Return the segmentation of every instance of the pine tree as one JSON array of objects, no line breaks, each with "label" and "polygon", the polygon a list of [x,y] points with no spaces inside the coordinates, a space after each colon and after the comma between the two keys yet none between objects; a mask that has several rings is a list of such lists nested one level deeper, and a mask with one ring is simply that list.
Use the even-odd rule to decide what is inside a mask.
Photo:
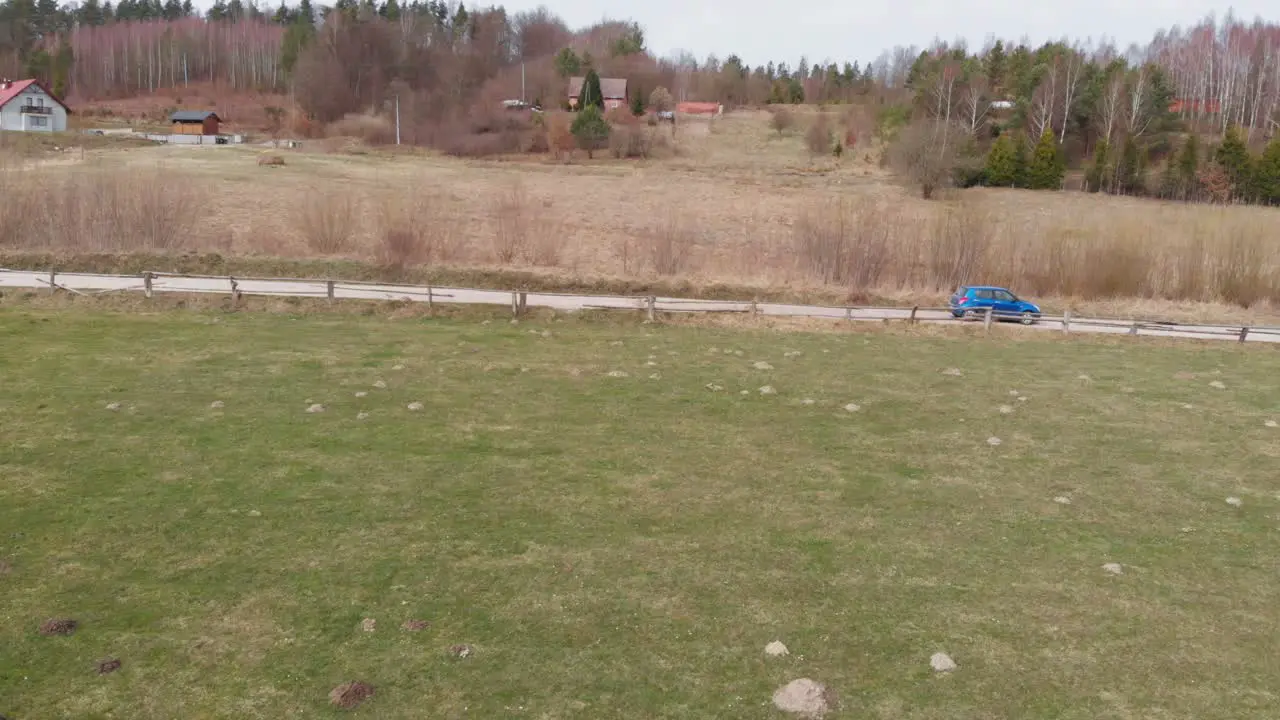
[{"label": "pine tree", "polygon": [[1028,186],[1032,189],[1061,189],[1065,172],[1065,163],[1060,152],[1056,139],[1052,131],[1047,128],[1038,141],[1028,172]]},{"label": "pine tree", "polygon": [[603,112],[604,106],[604,100],[601,88],[599,76],[594,69],[588,69],[584,79],[580,94],[578,107],[583,110],[589,105],[593,105]]},{"label": "pine tree", "polygon": [[1253,188],[1257,202],[1272,205],[1280,204],[1280,137],[1275,137],[1268,144],[1254,166],[1254,177]]},{"label": "pine tree", "polygon": [[1193,199],[1199,195],[1199,188],[1198,177],[1200,166],[1200,156],[1198,135],[1192,133],[1188,138],[1182,149],[1177,161],[1178,197],[1184,200]]},{"label": "pine tree", "polygon": [[989,85],[993,91],[1001,90],[1005,67],[1006,58],[1002,40],[997,41],[983,60],[985,74]]},{"label": "pine tree", "polygon": [[1240,199],[1248,199],[1251,194],[1249,186],[1251,177],[1250,167],[1251,161],[1247,147],[1237,127],[1233,125],[1228,128],[1221,143],[1215,153],[1214,158],[1218,165],[1222,167],[1231,183],[1233,197]]},{"label": "pine tree", "polygon": [[631,111],[634,116],[643,116],[645,112],[645,99],[643,93],[639,92],[635,92],[631,100]]},{"label": "pine tree", "polygon": [[586,104],[575,117],[570,130],[580,148],[587,151],[589,159],[593,157],[593,152],[604,147],[608,140],[611,128],[605,120],[599,107],[593,104]]},{"label": "pine tree", "polygon": [[988,154],[985,172],[987,184],[996,187],[1026,187],[1027,166],[1025,144],[1015,133],[1004,133],[996,141]]},{"label": "pine tree", "polygon": [[1119,160],[1116,165],[1116,177],[1113,186],[1113,191],[1120,194],[1142,194],[1144,190],[1142,172],[1144,164],[1141,150],[1132,135],[1126,135]]},{"label": "pine tree", "polygon": [[1106,140],[1099,140],[1095,150],[1092,164],[1086,174],[1086,187],[1089,192],[1098,192],[1105,189],[1106,180],[1108,176],[1107,167],[1109,160],[1109,146]]}]

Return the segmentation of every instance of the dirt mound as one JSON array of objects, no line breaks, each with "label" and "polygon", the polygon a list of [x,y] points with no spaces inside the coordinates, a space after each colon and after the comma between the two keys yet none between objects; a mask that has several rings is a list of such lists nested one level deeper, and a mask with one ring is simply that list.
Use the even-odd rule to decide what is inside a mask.
[{"label": "dirt mound", "polygon": [[99,662],[97,665],[97,671],[99,675],[109,674],[121,668],[121,660],[114,658],[109,658]]},{"label": "dirt mound", "polygon": [[77,629],[78,623],[76,620],[67,618],[59,618],[55,619],[50,619],[41,624],[39,630],[41,634],[46,636],[59,635],[70,635]]},{"label": "dirt mound", "polygon": [[407,620],[401,625],[402,629],[409,631],[420,631],[429,628],[429,622],[422,620]]},{"label": "dirt mound", "polygon": [[352,709],[358,706],[367,699],[373,696],[374,692],[373,686],[362,682],[348,682],[334,688],[330,693],[330,702],[334,705],[344,709]]}]

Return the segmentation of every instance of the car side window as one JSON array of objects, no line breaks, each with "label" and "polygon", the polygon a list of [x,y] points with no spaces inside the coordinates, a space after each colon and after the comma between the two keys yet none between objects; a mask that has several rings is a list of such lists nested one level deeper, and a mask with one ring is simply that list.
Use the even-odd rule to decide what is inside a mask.
[{"label": "car side window", "polygon": [[993,292],[990,290],[976,290],[976,296],[980,299],[988,300],[993,299]]},{"label": "car side window", "polygon": [[1003,301],[1010,302],[1014,301],[1014,296],[1010,293],[1006,291],[996,291],[996,299]]}]

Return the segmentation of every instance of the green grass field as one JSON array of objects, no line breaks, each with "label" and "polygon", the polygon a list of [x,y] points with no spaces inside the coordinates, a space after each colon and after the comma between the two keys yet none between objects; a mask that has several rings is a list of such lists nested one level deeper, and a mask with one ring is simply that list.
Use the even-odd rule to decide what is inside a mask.
[{"label": "green grass field", "polygon": [[[1274,718],[1280,698],[1280,433],[1275,351],[1247,347],[898,333],[804,333],[569,320],[396,319],[335,313],[126,312],[13,304],[0,307],[0,713],[12,720],[54,718],[773,718],[772,691],[799,676],[826,683],[837,699],[829,718]],[[348,680],[373,684],[376,694],[352,713],[329,706],[329,690]],[[74,635],[43,636],[38,627],[52,617],[78,620]],[[941,650],[959,663],[954,673],[934,674],[928,658]],[[769,641],[784,641],[789,657],[765,657]],[[120,670],[99,676],[97,661],[118,657]],[[418,633],[400,629],[414,618],[430,624]],[[474,648],[466,659],[450,654],[457,643]]]}]

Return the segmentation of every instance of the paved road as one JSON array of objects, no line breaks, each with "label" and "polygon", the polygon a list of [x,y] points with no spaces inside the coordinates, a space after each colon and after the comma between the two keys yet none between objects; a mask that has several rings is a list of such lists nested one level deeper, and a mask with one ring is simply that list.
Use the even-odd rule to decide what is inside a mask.
[{"label": "paved road", "polygon": [[[653,304],[655,312],[734,313],[756,313],[766,316],[822,318],[863,322],[904,321],[911,317],[911,308],[855,308],[672,298],[656,297]],[[236,291],[248,295],[326,298],[330,293],[328,280],[248,279],[154,275],[152,282],[152,293],[206,293],[226,295]],[[335,299],[398,300],[422,302],[511,306],[515,300],[511,291],[346,282],[333,282],[332,293]],[[1241,326],[1165,324],[1108,319],[1070,317],[1069,332],[1124,334],[1194,339],[1240,340]],[[591,309],[617,309],[648,310],[648,298],[527,292],[522,295],[525,306],[572,311]],[[58,272],[53,281],[62,290],[90,295],[114,292],[144,292],[146,283],[143,277]],[[0,270],[0,288],[49,289],[49,273],[38,271]],[[1280,328],[1249,328],[1245,341],[1280,343]],[[919,323],[953,323],[958,321],[944,310],[920,309],[915,316]],[[1025,326],[1028,331],[1064,331],[1063,318],[1045,318],[1035,325]]]}]

